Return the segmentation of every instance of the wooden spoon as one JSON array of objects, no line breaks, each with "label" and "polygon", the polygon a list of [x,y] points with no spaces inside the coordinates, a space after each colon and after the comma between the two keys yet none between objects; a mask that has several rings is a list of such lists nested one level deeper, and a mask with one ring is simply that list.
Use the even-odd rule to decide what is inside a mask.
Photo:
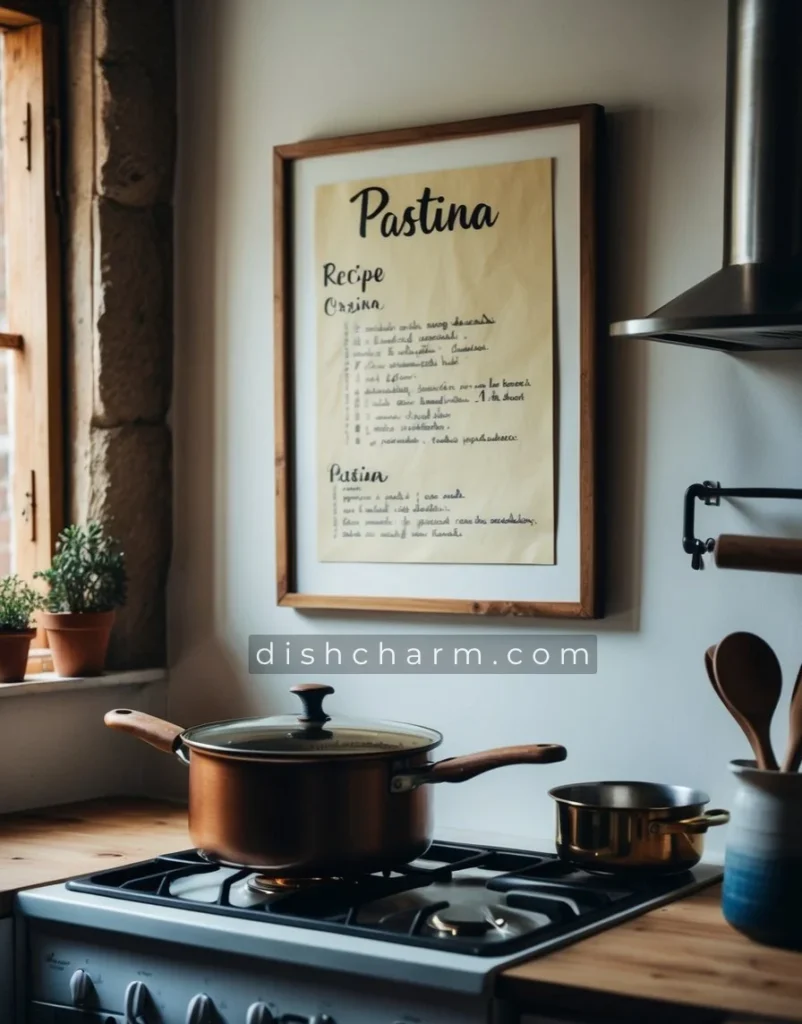
[{"label": "wooden spoon", "polygon": [[789,737],[787,751],[782,767],[783,772],[797,772],[802,761],[802,688],[799,684],[802,680],[802,667],[800,667],[792,692],[789,715]]},{"label": "wooden spoon", "polygon": [[726,697],[721,691],[718,684],[715,673],[714,661],[716,645],[711,645],[705,652],[705,665],[708,677],[711,684],[719,699],[745,732],[752,747],[752,740],[751,733],[744,727],[741,716],[732,707]]},{"label": "wooden spoon", "polygon": [[725,637],[716,647],[713,657],[713,667],[719,695],[746,735],[753,750],[758,768],[766,770],[779,770],[772,748],[770,734],[771,720],[780,697],[782,682],[780,665],[771,647],[758,636],[745,632],[737,632]]}]

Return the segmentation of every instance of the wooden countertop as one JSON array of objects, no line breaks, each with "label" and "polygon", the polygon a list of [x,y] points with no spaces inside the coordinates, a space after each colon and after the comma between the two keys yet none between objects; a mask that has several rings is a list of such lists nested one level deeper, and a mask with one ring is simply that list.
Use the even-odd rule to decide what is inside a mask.
[{"label": "wooden countertop", "polygon": [[[578,1018],[658,1024],[663,1021],[703,1024],[726,1021],[733,1024],[740,1016],[802,1024],[802,955],[753,944],[728,926],[720,914],[720,886],[714,886],[543,957],[503,971],[498,980],[498,994],[534,1011],[575,1012]],[[184,807],[161,801],[131,798],[113,798],[0,817],[0,917],[10,912],[15,891],[190,847]]]},{"label": "wooden countertop", "polygon": [[109,867],[131,863],[161,854],[185,849],[191,846],[187,828],[186,808],[166,802],[134,798],[113,798],[8,815],[0,816],[0,918],[10,913],[14,893],[21,889],[46,884]]},{"label": "wooden countertop", "polygon": [[802,954],[775,949],[754,943],[730,927],[722,917],[720,906],[721,889],[718,884],[546,956],[523,963],[504,972],[499,981],[499,993],[526,1006],[550,1006],[593,1011],[605,1017],[612,1013],[616,1021],[669,1021],[696,1022],[740,1020],[739,1015],[753,1015],[762,1020],[802,1022]]}]

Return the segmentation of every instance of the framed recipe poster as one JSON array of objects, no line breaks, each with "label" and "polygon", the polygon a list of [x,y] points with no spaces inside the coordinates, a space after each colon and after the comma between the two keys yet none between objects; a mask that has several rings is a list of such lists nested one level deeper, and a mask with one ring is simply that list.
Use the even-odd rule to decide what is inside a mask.
[{"label": "framed recipe poster", "polygon": [[278,603],[299,608],[502,615],[599,616],[596,552],[595,445],[597,333],[600,327],[597,267],[601,107],[590,105],[280,146],[275,151],[275,358]]}]

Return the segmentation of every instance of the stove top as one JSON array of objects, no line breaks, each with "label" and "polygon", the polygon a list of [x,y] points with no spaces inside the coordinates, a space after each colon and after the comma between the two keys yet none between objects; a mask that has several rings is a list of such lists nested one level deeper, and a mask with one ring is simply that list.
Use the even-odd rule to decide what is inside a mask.
[{"label": "stove top", "polygon": [[535,952],[561,945],[686,894],[720,878],[720,870],[705,865],[675,875],[601,875],[575,869],[551,854],[435,842],[425,856],[396,870],[346,879],[316,879],[299,882],[265,879],[250,870],[218,866],[193,850],[170,854],[122,868],[105,870],[66,883],[69,891],[154,906],[226,917],[229,932],[237,919],[372,939],[475,957],[505,957],[525,951]]}]

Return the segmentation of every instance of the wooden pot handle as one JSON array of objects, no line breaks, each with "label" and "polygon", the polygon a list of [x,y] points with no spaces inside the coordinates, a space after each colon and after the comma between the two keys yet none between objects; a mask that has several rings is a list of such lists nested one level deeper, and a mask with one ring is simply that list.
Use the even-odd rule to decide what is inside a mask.
[{"label": "wooden pot handle", "polygon": [[530,763],[541,764],[563,761],[567,756],[566,747],[555,744],[535,744],[496,748],[468,755],[450,758],[393,775],[390,786],[392,792],[401,793],[415,789],[422,785],[442,782],[459,783],[491,770],[510,765]]},{"label": "wooden pot handle", "polygon": [[104,718],[105,725],[113,729],[127,733],[145,742],[166,753],[176,753],[177,742],[184,730],[179,726],[142,712],[128,709],[116,709],[107,712]]},{"label": "wooden pot handle", "polygon": [[469,780],[485,772],[509,765],[530,763],[539,764],[552,763],[565,760],[567,752],[565,747],[555,744],[534,744],[496,748],[472,754],[442,760],[430,765],[423,780],[427,783],[447,782],[456,783]]},{"label": "wooden pot handle", "polygon": [[715,565],[720,568],[796,574],[802,574],[802,540],[795,539],[737,535],[721,535],[715,545]]}]

